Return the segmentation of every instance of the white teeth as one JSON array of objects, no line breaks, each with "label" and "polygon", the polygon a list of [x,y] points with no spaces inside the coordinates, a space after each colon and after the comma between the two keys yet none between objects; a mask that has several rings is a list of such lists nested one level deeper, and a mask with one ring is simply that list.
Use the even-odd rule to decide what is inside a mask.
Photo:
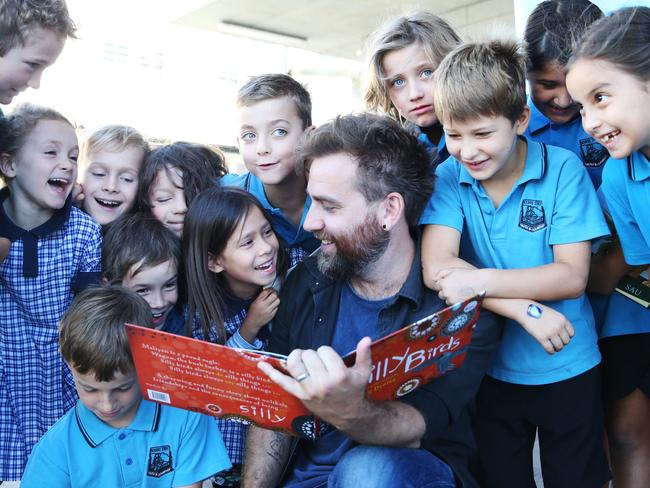
[{"label": "white teeth", "polygon": [[620,130],[616,130],[602,137],[602,139],[604,142],[608,142],[612,139],[620,134]]},{"label": "white teeth", "polygon": [[270,261],[257,266],[256,265],[255,269],[264,271],[270,269],[272,265],[272,261]]},{"label": "white teeth", "polygon": [[105,200],[97,198],[94,199],[101,205],[109,207],[117,207],[121,205],[121,202],[109,200]]},{"label": "white teeth", "polygon": [[68,180],[63,178],[50,178],[48,181],[48,183],[53,185],[60,186],[65,186],[68,184]]},{"label": "white teeth", "polygon": [[158,318],[162,316],[163,314],[163,312],[159,312],[161,313],[152,313],[152,315],[154,318]]}]

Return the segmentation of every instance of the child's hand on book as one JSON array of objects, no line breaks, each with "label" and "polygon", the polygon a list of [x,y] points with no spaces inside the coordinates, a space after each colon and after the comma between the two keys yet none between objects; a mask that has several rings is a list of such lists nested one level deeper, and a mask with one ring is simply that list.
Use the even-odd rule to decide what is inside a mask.
[{"label": "child's hand on book", "polygon": [[536,303],[532,303],[528,306],[534,306],[540,310],[539,317],[530,314],[524,310],[517,321],[545,350],[549,354],[553,354],[560,351],[563,347],[569,343],[575,332],[571,322],[564,315],[549,307]]},{"label": "child's hand on book", "polygon": [[248,312],[240,331],[241,336],[247,341],[252,343],[257,336],[261,328],[270,322],[274,317],[280,304],[279,296],[276,290],[272,288],[268,288],[262,290],[249,307]]},{"label": "child's hand on book", "polygon": [[290,376],[282,373],[263,361],[257,365],[277,384],[285,390],[300,399],[306,407],[318,417],[344,431],[356,421],[364,417],[368,401],[365,393],[372,368],[372,362],[370,350],[371,340],[367,336],[359,342],[356,349],[356,362],[350,367],[346,366],[341,357],[330,346],[322,346],[317,351],[296,349],[287,357],[287,366]]}]

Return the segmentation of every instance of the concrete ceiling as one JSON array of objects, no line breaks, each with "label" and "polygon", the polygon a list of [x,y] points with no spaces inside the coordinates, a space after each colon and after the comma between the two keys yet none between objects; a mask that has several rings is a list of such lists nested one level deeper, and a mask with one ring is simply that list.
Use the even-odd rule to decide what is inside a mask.
[{"label": "concrete ceiling", "polygon": [[[292,35],[304,40],[280,42],[320,53],[354,59],[362,58],[366,37],[383,21],[401,13],[418,9],[428,10],[446,19],[465,37],[475,36],[498,25],[504,26],[507,32],[514,33],[514,13],[513,0],[423,0],[418,3],[398,0],[261,0],[217,0],[189,3],[190,9],[186,12],[175,12],[180,15],[172,21],[187,26],[214,31],[224,31],[219,22],[232,22],[267,31]],[[177,2],[177,9],[184,3]],[[248,37],[256,37],[254,33]]]}]

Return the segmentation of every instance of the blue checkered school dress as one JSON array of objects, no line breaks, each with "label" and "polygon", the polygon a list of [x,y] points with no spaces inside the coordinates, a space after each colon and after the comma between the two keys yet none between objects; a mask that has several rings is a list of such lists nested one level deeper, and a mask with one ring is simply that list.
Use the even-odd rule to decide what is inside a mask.
[{"label": "blue checkered school dress", "polygon": [[9,256],[0,265],[0,480],[17,480],[21,478],[27,458],[33,447],[49,427],[74,405],[77,397],[71,374],[58,353],[58,321],[72,299],[74,283],[100,271],[101,228],[90,217],[70,205],[70,201],[46,223],[28,232],[15,226],[2,209],[2,202],[9,195],[6,188],[0,191],[0,235],[12,240]]}]

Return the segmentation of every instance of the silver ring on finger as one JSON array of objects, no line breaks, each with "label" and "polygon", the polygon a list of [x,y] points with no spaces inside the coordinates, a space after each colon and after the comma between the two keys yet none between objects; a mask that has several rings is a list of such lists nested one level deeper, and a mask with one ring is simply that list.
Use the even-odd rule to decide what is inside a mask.
[{"label": "silver ring on finger", "polygon": [[310,374],[306,371],[305,371],[295,378],[296,381],[300,383],[301,382],[302,382],[310,377]]}]

